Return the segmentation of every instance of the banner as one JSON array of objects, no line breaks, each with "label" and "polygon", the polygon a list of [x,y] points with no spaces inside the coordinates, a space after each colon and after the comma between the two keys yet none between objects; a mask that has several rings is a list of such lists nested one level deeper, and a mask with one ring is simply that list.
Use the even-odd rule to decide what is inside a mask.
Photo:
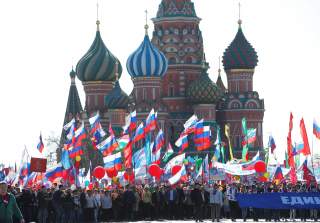
[{"label": "banner", "polygon": [[248,207],[268,209],[320,209],[320,193],[265,193],[263,194],[237,194],[236,197],[240,207]]},{"label": "banner", "polygon": [[46,168],[47,160],[42,158],[36,158],[32,157],[31,160],[30,167],[30,171],[33,172],[42,172],[42,173],[46,172]]}]

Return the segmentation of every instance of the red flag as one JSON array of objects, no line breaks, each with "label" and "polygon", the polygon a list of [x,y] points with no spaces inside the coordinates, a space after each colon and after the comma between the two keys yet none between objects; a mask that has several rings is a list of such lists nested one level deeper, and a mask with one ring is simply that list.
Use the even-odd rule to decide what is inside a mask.
[{"label": "red flag", "polygon": [[307,158],[303,164],[303,168],[302,166],[303,172],[303,178],[306,182],[307,186],[310,186],[310,184],[315,182],[316,184],[316,180],[315,177],[312,173],[307,166]]},{"label": "red flag", "polygon": [[47,159],[40,158],[36,158],[32,157],[31,159],[30,170],[32,172],[46,172]]},{"label": "red flag", "polygon": [[292,144],[291,133],[293,126],[293,121],[292,123],[293,117],[292,113],[290,113],[289,130],[287,140],[287,144],[288,158],[288,162],[290,167],[295,167],[294,157],[292,149]]},{"label": "red flag", "polygon": [[125,146],[127,147],[125,147],[123,152],[124,152],[125,163],[125,167],[128,168],[132,168],[132,143],[131,141]]},{"label": "red flag", "polygon": [[302,153],[306,156],[311,154],[310,152],[310,148],[308,140],[308,138],[305,126],[304,119],[302,118],[300,122],[300,132],[303,140],[304,146],[303,151],[302,149]]},{"label": "red flag", "polygon": [[295,167],[291,167],[290,170],[289,175],[290,173],[290,180],[293,185],[296,185],[297,183],[297,177]]}]

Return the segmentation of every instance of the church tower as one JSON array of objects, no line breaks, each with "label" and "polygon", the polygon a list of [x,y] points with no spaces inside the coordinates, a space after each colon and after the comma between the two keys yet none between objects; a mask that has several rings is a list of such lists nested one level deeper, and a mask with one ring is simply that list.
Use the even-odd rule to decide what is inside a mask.
[{"label": "church tower", "polygon": [[168,60],[169,64],[168,70],[162,81],[162,93],[164,105],[167,105],[170,116],[169,124],[171,130],[169,134],[173,136],[176,139],[181,131],[183,124],[193,113],[193,107],[186,97],[186,92],[190,83],[199,78],[202,72],[203,43],[202,34],[199,28],[200,19],[196,14],[194,4],[191,0],[162,0],[158,9],[157,16],[152,19],[154,23],[154,29],[152,41],[165,55]]},{"label": "church tower", "polygon": [[152,108],[157,112],[157,118],[159,126],[164,132],[166,136],[167,130],[168,111],[167,106],[163,103],[162,98],[163,93],[162,88],[162,83],[168,68],[168,62],[164,54],[150,41],[148,33],[148,26],[146,23],[145,28],[145,35],[143,40],[139,47],[130,55],[127,61],[127,70],[130,75],[134,85],[132,96],[137,114],[138,121],[145,120]]},{"label": "church tower", "polygon": [[[76,74],[74,70],[72,69],[70,73],[71,83],[69,90],[69,92],[66,110],[63,123],[63,126],[69,122],[70,122],[74,117],[76,121],[79,121],[83,112],[83,108],[81,104],[80,98],[78,92],[75,81]],[[65,132],[63,129],[61,134],[60,141],[60,148],[58,148],[57,149],[57,160],[60,160],[61,151],[60,151],[65,141]]]},{"label": "church tower", "polygon": [[[108,126],[109,122],[108,115],[106,114],[108,109],[105,105],[105,96],[114,88],[114,84],[117,78],[120,78],[122,71],[122,67],[119,61],[108,49],[105,45],[101,37],[99,26],[101,21],[97,20],[97,29],[95,38],[91,46],[87,52],[79,61],[76,68],[76,72],[78,79],[82,81],[86,97],[85,104],[85,109],[87,117],[83,118],[88,118],[94,115],[98,110],[100,113],[102,126]],[[118,77],[115,77],[117,73]]]},{"label": "church tower", "polygon": [[[226,94],[223,100],[221,100],[218,106],[217,111],[219,122],[222,128],[228,123],[230,126],[231,141],[234,151],[235,158],[240,158],[242,148],[241,144],[242,138],[242,134],[241,121],[244,116],[247,120],[247,128],[256,128],[256,140],[251,151],[256,150],[263,148],[263,135],[262,128],[264,112],[264,100],[259,98],[259,93],[253,90],[253,75],[258,62],[258,57],[255,50],[245,37],[241,26],[242,24],[240,18],[238,22],[239,25],[237,33],[234,39],[224,53],[223,58],[223,64],[227,77],[228,85]],[[223,84],[221,80],[220,85]]]}]

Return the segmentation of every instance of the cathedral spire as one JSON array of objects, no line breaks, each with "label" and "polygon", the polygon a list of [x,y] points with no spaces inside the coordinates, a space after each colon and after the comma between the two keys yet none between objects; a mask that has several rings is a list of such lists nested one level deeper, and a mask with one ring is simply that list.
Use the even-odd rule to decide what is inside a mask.
[{"label": "cathedral spire", "polygon": [[144,25],[145,31],[145,35],[148,35],[148,27],[149,29],[148,22],[148,12],[149,11],[145,10],[145,21],[146,19],[145,23],[145,27]]},{"label": "cathedral spire", "polygon": [[96,9],[97,18],[96,19],[97,31],[99,31],[100,20],[99,19],[99,5],[98,0],[97,0]]},{"label": "cathedral spire", "polygon": [[240,28],[242,23],[241,16],[241,5],[240,1],[238,5],[239,11],[239,17],[238,21],[239,27]]}]

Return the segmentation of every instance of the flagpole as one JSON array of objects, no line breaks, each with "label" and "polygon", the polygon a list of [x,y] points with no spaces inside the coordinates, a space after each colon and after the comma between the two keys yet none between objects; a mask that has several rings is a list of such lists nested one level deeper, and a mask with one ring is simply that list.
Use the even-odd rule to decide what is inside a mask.
[{"label": "flagpole", "polygon": [[314,153],[313,148],[313,140],[314,142],[313,138],[314,138],[312,133],[312,146],[311,151],[312,149],[311,154],[311,163],[312,167],[313,175],[315,175],[314,167],[313,160]]}]

